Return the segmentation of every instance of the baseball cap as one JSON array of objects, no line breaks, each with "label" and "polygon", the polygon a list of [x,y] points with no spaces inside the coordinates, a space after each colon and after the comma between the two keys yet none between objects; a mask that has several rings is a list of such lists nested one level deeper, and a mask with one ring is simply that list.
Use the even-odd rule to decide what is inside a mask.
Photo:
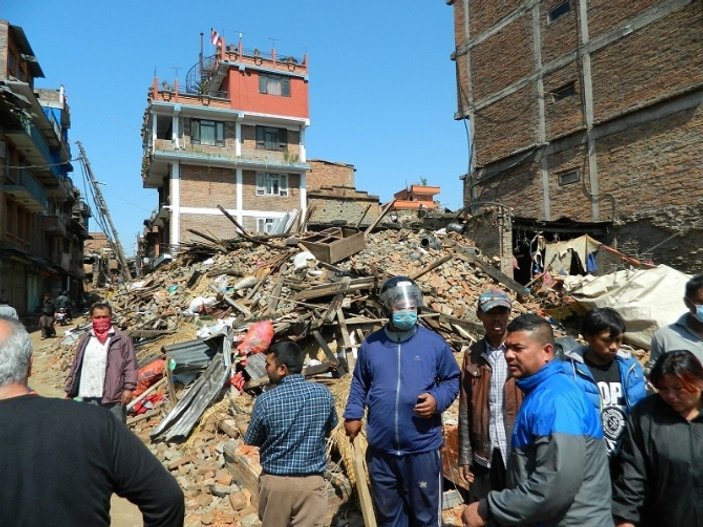
[{"label": "baseball cap", "polygon": [[512,301],[507,293],[498,289],[491,289],[484,292],[479,296],[478,307],[480,311],[486,312],[496,307],[503,307],[511,309]]}]

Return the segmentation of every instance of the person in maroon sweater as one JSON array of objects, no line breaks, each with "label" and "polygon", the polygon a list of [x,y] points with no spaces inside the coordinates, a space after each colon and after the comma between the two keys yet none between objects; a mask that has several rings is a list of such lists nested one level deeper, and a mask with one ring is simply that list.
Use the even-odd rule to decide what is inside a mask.
[{"label": "person in maroon sweater", "polygon": [[0,527],[49,526],[55,527],[94,526],[110,526],[110,500],[113,492],[140,507],[145,526],[182,526],[184,519],[184,495],[177,482],[139,439],[103,408],[63,399],[39,397],[27,384],[31,371],[32,350],[30,336],[19,321],[0,315],[0,472],[4,481],[0,488]]}]

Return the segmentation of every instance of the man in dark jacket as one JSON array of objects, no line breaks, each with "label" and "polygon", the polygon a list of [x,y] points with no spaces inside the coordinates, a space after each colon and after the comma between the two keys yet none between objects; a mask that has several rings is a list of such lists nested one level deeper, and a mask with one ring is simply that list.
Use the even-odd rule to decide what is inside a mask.
[{"label": "man in dark jacket", "polygon": [[368,408],[366,432],[369,445],[366,458],[369,470],[379,526],[438,526],[441,506],[441,482],[442,466],[439,451],[443,443],[441,413],[448,408],[458,393],[460,372],[451,350],[445,341],[436,333],[417,325],[418,310],[422,305],[422,295],[417,285],[407,277],[395,277],[385,282],[381,290],[380,301],[388,311],[390,320],[386,327],[368,336],[359,350],[345,413],[345,431],[352,442],[360,430],[364,409]]},{"label": "man in dark jacket", "polygon": [[61,399],[40,397],[28,387],[28,378],[31,372],[32,348],[30,336],[19,321],[0,315],[0,446],[0,464],[3,483],[0,487],[0,527],[26,527],[44,525],[55,527],[73,527],[77,526],[106,527],[110,525],[110,500],[113,492],[138,506],[143,516],[143,524],[148,527],[175,527],[184,525],[184,498],[177,482],[134,434],[101,409]]},{"label": "man in dark jacket", "polygon": [[606,448],[598,413],[581,389],[567,376],[558,360],[554,360],[554,336],[549,323],[535,314],[524,314],[512,321],[507,328],[505,357],[510,371],[525,394],[525,398],[517,416],[513,432],[508,467],[507,488],[501,491],[492,491],[483,499],[466,507],[462,517],[465,527],[482,527],[492,520],[501,525],[540,525],[545,527],[572,526],[600,527],[612,524],[610,505],[611,488]]},{"label": "man in dark jacket", "polygon": [[132,399],[137,382],[138,370],[136,357],[131,338],[112,325],[112,309],[108,303],[96,303],[91,307],[92,328],[79,340],[77,347],[65,386],[67,397],[78,397],[85,402],[107,408],[122,422],[126,421],[126,406]]},{"label": "man in dark jacket", "polygon": [[469,485],[471,502],[481,500],[491,490],[501,490],[505,488],[506,468],[513,424],[523,396],[514,379],[509,373],[504,354],[506,329],[511,309],[511,300],[506,292],[496,289],[491,289],[481,294],[478,299],[477,316],[486,329],[484,338],[474,343],[465,353],[463,359],[458,421],[459,435],[459,467],[462,477]]}]

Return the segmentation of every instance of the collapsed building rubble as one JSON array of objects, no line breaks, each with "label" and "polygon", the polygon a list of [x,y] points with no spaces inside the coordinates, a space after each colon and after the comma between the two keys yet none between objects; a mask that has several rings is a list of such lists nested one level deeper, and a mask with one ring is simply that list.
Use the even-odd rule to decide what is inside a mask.
[{"label": "collapsed building rubble", "polygon": [[[474,314],[478,294],[490,287],[502,287],[518,298],[513,314],[531,311],[546,314],[543,308],[560,302],[553,292],[536,297],[483,259],[468,239],[456,233],[368,229],[364,243],[352,244],[340,261],[318,260],[306,245],[305,235],[287,238],[283,236],[251,237],[190,243],[176,258],[141,280],[107,291],[118,325],[134,338],[141,370],[140,383],[128,423],[145,440],[184,487],[191,524],[218,525],[257,525],[256,511],[259,467],[257,449],[241,443],[256,396],[268,383],[261,353],[269,343],[250,346],[253,333],[269,331],[268,338],[292,338],[306,353],[305,376],[327,385],[335,398],[340,416],[345,405],[356,351],[366,335],[387,322],[376,295],[381,283],[389,276],[403,274],[418,281],[427,304],[420,317],[421,323],[444,336],[460,362],[462,352],[484,332]],[[329,524],[364,524],[356,506],[357,486],[366,477],[354,463],[355,453],[341,425],[330,435],[328,480]],[[444,477],[456,488],[445,493],[444,524],[460,525],[461,498],[455,489],[461,486],[456,465],[457,433],[457,403],[444,413],[445,433]],[[362,453],[366,444],[363,434],[354,444]],[[343,243],[344,237],[331,237],[331,244]],[[64,350],[66,364],[71,351]]]}]

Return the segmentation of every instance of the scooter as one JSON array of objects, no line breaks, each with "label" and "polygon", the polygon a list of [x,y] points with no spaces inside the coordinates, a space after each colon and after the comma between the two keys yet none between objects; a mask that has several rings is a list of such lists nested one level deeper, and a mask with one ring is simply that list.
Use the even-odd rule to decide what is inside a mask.
[{"label": "scooter", "polygon": [[55,314],[55,321],[60,325],[64,326],[71,323],[72,321],[70,309],[65,307],[62,307],[57,310]]}]

